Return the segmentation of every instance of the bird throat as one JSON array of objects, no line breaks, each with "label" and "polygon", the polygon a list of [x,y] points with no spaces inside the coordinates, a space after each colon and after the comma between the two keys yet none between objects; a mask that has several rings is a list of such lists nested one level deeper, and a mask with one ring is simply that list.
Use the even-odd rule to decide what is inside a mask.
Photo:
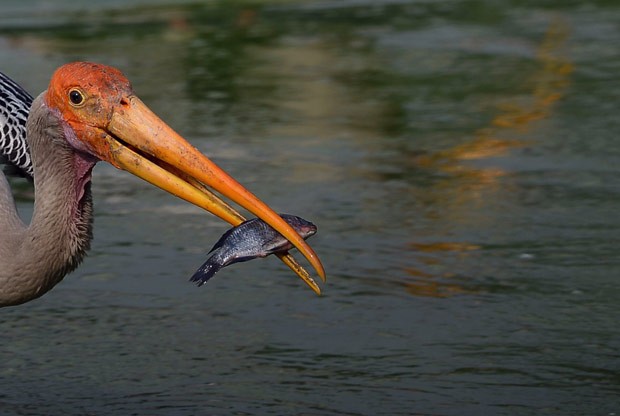
[{"label": "bird throat", "polygon": [[83,200],[86,194],[87,186],[89,188],[92,177],[92,170],[98,160],[92,156],[81,152],[76,152],[74,155],[74,166],[76,178],[76,200],[79,207],[83,205]]}]

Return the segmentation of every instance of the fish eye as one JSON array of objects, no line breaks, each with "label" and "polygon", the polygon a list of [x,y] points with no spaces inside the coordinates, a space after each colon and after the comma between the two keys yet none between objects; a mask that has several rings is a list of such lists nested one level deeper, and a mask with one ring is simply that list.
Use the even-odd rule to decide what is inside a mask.
[{"label": "fish eye", "polygon": [[71,89],[69,92],[69,99],[73,106],[79,106],[83,104],[84,102],[84,97],[81,91],[80,91],[76,89]]}]

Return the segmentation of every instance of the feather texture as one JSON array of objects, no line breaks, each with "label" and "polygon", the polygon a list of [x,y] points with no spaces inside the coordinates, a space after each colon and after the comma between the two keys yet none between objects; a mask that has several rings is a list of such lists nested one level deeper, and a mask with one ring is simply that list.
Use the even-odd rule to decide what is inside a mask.
[{"label": "feather texture", "polygon": [[14,174],[27,177],[32,180],[33,176],[33,168],[28,144],[26,140],[26,123],[33,99],[31,95],[6,75],[0,72],[0,163],[6,163],[4,170],[9,174]]}]

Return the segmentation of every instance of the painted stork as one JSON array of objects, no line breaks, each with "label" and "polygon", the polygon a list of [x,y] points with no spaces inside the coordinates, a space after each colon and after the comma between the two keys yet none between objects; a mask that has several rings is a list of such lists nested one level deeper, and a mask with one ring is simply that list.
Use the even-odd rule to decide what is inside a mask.
[{"label": "painted stork", "polygon": [[[245,219],[240,214],[208,189],[212,189],[265,221],[289,240],[307,259],[321,278],[325,278],[324,268],[312,248],[277,214],[164,123],[135,95],[129,82],[119,70],[105,65],[85,62],[74,62],[58,68],[53,75],[48,88],[35,99],[9,78],[0,73],[0,158],[27,177],[34,178],[35,200],[31,222],[26,226],[19,217],[6,176],[0,172],[0,307],[21,304],[45,294],[80,264],[92,240],[92,219],[91,172],[96,162],[103,160],[120,169],[125,170],[176,196],[205,209],[233,225],[237,225]],[[320,289],[304,269],[288,254],[281,254],[280,258],[319,294]]]}]

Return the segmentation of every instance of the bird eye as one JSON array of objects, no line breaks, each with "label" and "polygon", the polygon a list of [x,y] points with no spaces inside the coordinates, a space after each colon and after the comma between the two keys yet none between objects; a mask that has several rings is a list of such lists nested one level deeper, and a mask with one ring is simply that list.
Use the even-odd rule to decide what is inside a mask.
[{"label": "bird eye", "polygon": [[84,98],[82,93],[79,90],[73,89],[69,91],[69,98],[72,104],[77,106],[80,105],[84,102]]}]

